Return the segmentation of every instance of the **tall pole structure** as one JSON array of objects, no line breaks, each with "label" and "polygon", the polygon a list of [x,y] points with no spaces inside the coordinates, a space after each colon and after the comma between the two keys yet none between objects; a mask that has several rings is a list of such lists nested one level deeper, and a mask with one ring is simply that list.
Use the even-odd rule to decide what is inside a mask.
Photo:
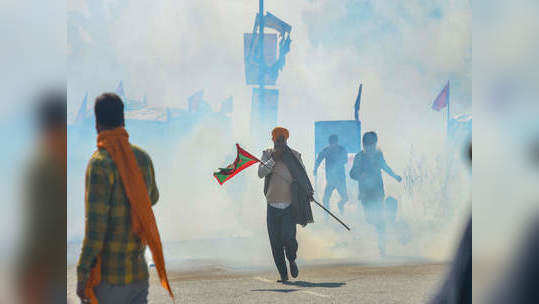
[{"label": "tall pole structure", "polygon": [[264,4],[263,0],[259,0],[259,44],[258,42],[259,48],[259,84],[261,89],[264,88],[265,67],[264,52],[263,40],[264,36]]},{"label": "tall pole structure", "polygon": [[[276,82],[278,75],[284,66],[285,62],[285,56],[289,52],[291,40],[290,39],[291,26],[282,20],[271,14],[264,11],[264,0],[258,0],[259,6],[254,27],[252,33],[244,33],[245,66],[245,72],[247,85],[254,85],[251,110],[251,133],[261,145],[266,145],[265,141],[262,141],[269,128],[273,128],[277,122],[278,93],[278,89],[274,88],[265,89],[266,83],[270,86],[274,86]],[[278,36],[272,33],[266,34],[264,32],[266,27],[278,31],[281,35],[281,42],[277,41]]]}]

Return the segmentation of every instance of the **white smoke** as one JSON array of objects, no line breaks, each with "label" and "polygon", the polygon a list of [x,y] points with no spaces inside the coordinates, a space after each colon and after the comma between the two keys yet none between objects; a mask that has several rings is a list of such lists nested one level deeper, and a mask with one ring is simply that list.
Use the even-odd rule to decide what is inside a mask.
[{"label": "white smoke", "polygon": [[[432,111],[429,106],[447,80],[451,81],[451,107],[454,114],[471,110],[471,10],[469,2],[462,0],[425,2],[421,1],[301,1],[267,0],[264,7],[293,26],[291,51],[277,84],[279,91],[278,123],[290,129],[292,147],[301,152],[309,173],[313,169],[314,141],[314,120],[353,119],[353,103],[361,81],[364,85],[360,116],[364,130],[377,130],[386,159],[395,171],[403,175],[411,162],[410,152],[413,144],[416,156],[426,158],[422,163],[434,176],[430,184],[423,185],[420,196],[407,196],[402,185],[386,178],[386,192],[400,199],[404,217],[410,222],[412,231],[418,242],[398,249],[400,253],[441,258],[447,257],[451,250],[422,250],[426,246],[438,247],[459,230],[453,225],[428,222],[418,210],[431,203],[445,178],[437,167],[437,157],[443,157],[445,141],[445,114]],[[197,128],[170,151],[152,147],[162,198],[156,210],[164,241],[177,241],[204,238],[250,237],[265,240],[265,208],[261,181],[256,178],[256,169],[251,168],[220,188],[210,175],[234,149],[234,142],[249,144],[251,88],[245,85],[242,34],[251,31],[258,6],[258,1],[108,1],[70,1],[69,33],[68,88],[70,112],[75,112],[87,90],[91,99],[104,91],[112,91],[121,79],[128,95],[137,98],[146,95],[150,104],[187,107],[186,98],[202,88],[215,111],[219,102],[229,95],[235,97],[231,137],[221,136],[211,124]],[[368,252],[376,246],[369,226],[363,225],[359,214],[345,217],[359,234],[348,234],[333,222],[316,224],[299,232],[303,258],[315,259],[356,257],[358,251]],[[467,174],[465,170],[451,181],[454,211],[451,221],[464,215],[470,192],[463,184],[468,183]],[[82,201],[69,201],[78,210],[71,213],[71,231],[82,232]],[[427,233],[422,231],[434,226],[444,230]],[[268,248],[262,247],[256,254],[267,255]],[[228,254],[215,252],[215,259]],[[175,160],[163,162],[159,157],[170,158]],[[317,217],[323,214],[313,205]],[[262,151],[250,151],[258,156]],[[81,178],[69,181],[80,183]],[[245,248],[236,248],[236,254]]]}]

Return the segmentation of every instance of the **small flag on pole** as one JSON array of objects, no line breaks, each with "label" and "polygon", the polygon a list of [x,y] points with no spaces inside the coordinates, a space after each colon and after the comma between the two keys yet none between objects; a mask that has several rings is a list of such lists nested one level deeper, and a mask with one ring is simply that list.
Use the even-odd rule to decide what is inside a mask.
[{"label": "small flag on pole", "polygon": [[125,97],[125,92],[123,87],[123,83],[121,80],[116,90],[116,93],[121,97]]},{"label": "small flag on pole", "polygon": [[439,111],[447,106],[449,101],[449,80],[446,85],[434,101],[432,105],[432,109],[436,111]]},{"label": "small flag on pole", "polygon": [[362,90],[362,84],[360,84],[358,94],[355,103],[354,110],[355,120],[358,121],[359,119],[359,114],[361,98]]},{"label": "small flag on pole", "polygon": [[88,102],[88,92],[86,92],[83,102],[77,114],[76,121],[77,122],[82,122],[85,118],[87,114],[88,108],[87,104]]},{"label": "small flag on pole", "polygon": [[199,111],[203,102],[204,90],[200,90],[196,92],[193,95],[188,98],[188,106],[189,112],[194,112]]},{"label": "small flag on pole", "polygon": [[223,184],[228,180],[243,170],[252,165],[256,163],[261,162],[257,158],[246,151],[237,144],[236,143],[237,151],[237,156],[234,162],[225,168],[221,168],[216,172],[213,175],[221,186]]}]

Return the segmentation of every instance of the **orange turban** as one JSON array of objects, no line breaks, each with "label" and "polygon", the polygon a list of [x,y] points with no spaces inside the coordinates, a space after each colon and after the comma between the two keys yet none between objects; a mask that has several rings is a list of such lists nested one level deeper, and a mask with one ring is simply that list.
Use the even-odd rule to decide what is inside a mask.
[{"label": "orange turban", "polygon": [[273,129],[272,134],[272,140],[275,141],[281,136],[284,136],[285,140],[289,138],[289,131],[285,128],[281,127],[277,127]]}]

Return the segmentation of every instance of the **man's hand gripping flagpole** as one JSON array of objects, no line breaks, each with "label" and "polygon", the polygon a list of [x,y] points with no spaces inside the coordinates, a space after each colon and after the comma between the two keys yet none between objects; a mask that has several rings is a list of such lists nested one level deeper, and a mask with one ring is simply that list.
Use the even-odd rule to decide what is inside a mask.
[{"label": "man's hand gripping flagpole", "polygon": [[[313,195],[311,198],[311,200],[330,215],[341,224],[349,231],[350,231],[350,229],[348,225],[347,225],[336,216],[329,210],[317,201],[316,200]],[[259,159],[257,159],[263,166],[269,169],[271,169],[270,165],[269,167],[265,162],[263,162]],[[276,174],[276,175],[286,180],[288,180],[286,178],[281,175],[277,173]],[[306,190],[304,189],[303,189],[304,191]]]}]

